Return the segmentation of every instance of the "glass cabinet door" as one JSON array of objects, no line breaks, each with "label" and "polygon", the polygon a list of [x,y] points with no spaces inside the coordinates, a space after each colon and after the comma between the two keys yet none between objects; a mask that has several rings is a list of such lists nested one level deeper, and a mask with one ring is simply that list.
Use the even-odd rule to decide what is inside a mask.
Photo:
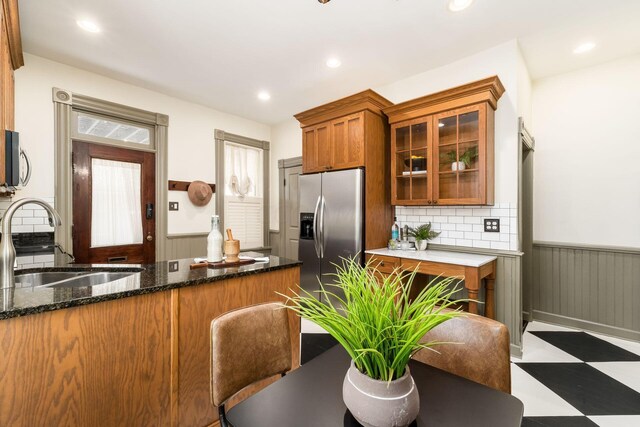
[{"label": "glass cabinet door", "polygon": [[430,118],[411,121],[396,127],[392,130],[393,134],[394,165],[393,176],[395,199],[397,203],[423,201],[425,205],[430,193],[427,167],[428,163]]},{"label": "glass cabinet door", "polygon": [[483,106],[473,106],[446,113],[436,116],[437,128],[435,142],[437,153],[437,158],[435,162],[437,169],[435,191],[436,202],[443,204],[466,204],[479,203],[481,199],[481,185],[486,171],[480,166],[485,155],[483,145],[481,123],[484,123],[484,111]]}]

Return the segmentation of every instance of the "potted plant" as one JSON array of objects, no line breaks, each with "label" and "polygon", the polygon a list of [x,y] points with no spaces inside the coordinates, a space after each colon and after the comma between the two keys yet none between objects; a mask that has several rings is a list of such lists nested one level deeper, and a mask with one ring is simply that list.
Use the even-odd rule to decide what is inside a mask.
[{"label": "potted plant", "polygon": [[446,155],[451,163],[451,171],[461,171],[466,169],[470,167],[474,159],[478,157],[478,147],[472,147],[468,149],[458,158],[456,150],[452,150],[446,153]]},{"label": "potted plant", "polygon": [[416,248],[418,250],[426,250],[428,245],[428,241],[433,239],[440,235],[440,232],[438,232],[431,230],[431,222],[423,224],[415,228],[409,228],[409,236],[413,237],[415,238]]},{"label": "potted plant", "polygon": [[343,381],[343,398],[347,407],[356,420],[366,427],[401,427],[409,425],[417,416],[419,409],[419,397],[408,366],[411,356],[420,349],[432,347],[436,342],[420,343],[423,336],[436,326],[461,314],[459,310],[448,310],[456,303],[450,299],[457,290],[457,286],[448,286],[456,279],[445,279],[433,282],[419,292],[415,299],[408,298],[415,274],[397,271],[387,276],[382,276],[370,262],[364,268],[354,259],[345,259],[341,266],[337,266],[336,283],[330,286],[340,289],[344,294],[342,298],[321,284],[320,297],[325,303],[306,291],[291,297],[284,296],[287,300],[285,306],[322,327],[340,343],[353,359]]}]

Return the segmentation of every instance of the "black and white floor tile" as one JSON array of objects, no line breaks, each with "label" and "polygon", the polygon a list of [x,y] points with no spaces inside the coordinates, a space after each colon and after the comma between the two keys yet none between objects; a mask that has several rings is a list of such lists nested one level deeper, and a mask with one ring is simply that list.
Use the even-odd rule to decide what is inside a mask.
[{"label": "black and white floor tile", "polygon": [[[523,427],[640,427],[640,343],[537,322],[527,324],[523,339],[523,358],[512,358],[512,394],[525,403]],[[327,336],[325,331],[310,322],[302,320],[302,363],[306,362],[336,344],[335,340]]]},{"label": "black and white floor tile", "polygon": [[640,427],[640,343],[633,342],[536,322],[527,325],[523,339],[524,353],[522,358],[512,358],[512,394],[525,403],[523,427],[562,426]]}]

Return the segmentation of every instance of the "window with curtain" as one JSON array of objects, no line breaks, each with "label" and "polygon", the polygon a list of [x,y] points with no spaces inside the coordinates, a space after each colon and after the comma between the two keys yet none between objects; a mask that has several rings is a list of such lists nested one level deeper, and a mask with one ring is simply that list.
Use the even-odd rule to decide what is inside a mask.
[{"label": "window with curtain", "polygon": [[141,164],[92,158],[92,208],[91,247],[100,247],[133,244],[141,244],[143,240],[141,202]]},{"label": "window with curtain", "polygon": [[259,248],[264,246],[264,200],[263,159],[264,153],[262,149],[224,141],[224,227],[233,229],[234,237],[241,241],[241,248],[247,249],[252,248]]}]

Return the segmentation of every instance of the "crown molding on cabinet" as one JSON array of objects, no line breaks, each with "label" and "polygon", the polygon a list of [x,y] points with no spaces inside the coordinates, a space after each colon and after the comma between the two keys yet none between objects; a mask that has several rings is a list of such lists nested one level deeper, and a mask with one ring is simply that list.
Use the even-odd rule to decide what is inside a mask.
[{"label": "crown molding on cabinet", "polygon": [[392,106],[393,103],[372,90],[368,89],[366,90],[338,100],[294,115],[295,118],[299,121],[302,128],[320,123],[340,117],[367,110],[379,116],[383,116],[383,109]]},{"label": "crown molding on cabinet", "polygon": [[487,102],[496,111],[498,101],[505,91],[505,89],[497,75],[453,88],[387,107],[381,111],[388,116],[390,124],[425,116],[448,110],[455,109],[483,102]]}]

